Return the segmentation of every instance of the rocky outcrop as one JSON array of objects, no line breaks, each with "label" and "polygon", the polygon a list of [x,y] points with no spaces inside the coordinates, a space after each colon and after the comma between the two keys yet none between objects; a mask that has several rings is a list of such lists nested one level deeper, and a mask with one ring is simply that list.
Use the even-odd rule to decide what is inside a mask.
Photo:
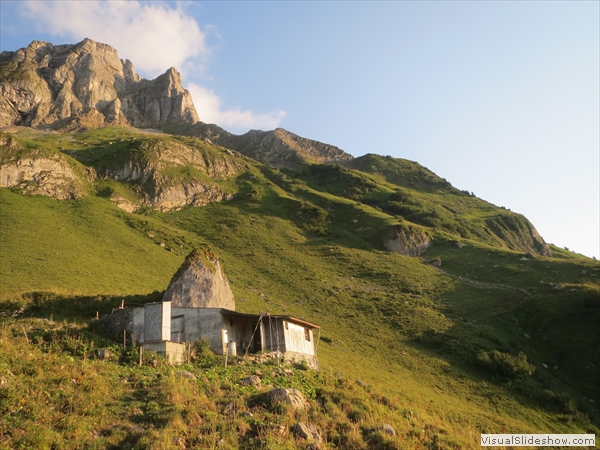
[{"label": "rocky outcrop", "polygon": [[395,252],[407,256],[420,256],[432,245],[432,239],[428,234],[421,230],[415,229],[407,229],[399,227],[395,227],[384,234],[383,241],[384,248],[389,251]]},{"label": "rocky outcrop", "polygon": [[86,193],[83,185],[70,166],[61,155],[38,149],[24,149],[13,139],[4,135],[0,135],[0,187],[17,187],[27,193],[48,196],[58,199],[74,199],[82,196]]},{"label": "rocky outcrop", "polygon": [[141,79],[135,72],[131,61],[120,59],[115,49],[107,45],[86,39],[77,44],[55,45],[45,42],[33,41],[28,47],[12,52],[4,51],[0,56],[0,128],[15,125],[67,131],[111,125],[126,125],[142,128],[174,128],[180,133],[201,138],[230,149],[236,150],[247,156],[276,167],[295,168],[304,161],[327,163],[346,163],[354,158],[337,147],[301,137],[282,129],[267,131],[252,130],[241,136],[232,134],[215,125],[200,123],[189,92],[182,87],[180,74],[173,67],[154,80]]},{"label": "rocky outcrop", "polygon": [[313,440],[317,442],[322,442],[322,438],[319,431],[316,426],[312,424],[307,424],[302,422],[298,422],[292,426],[291,431],[297,436],[302,439],[309,440]]},{"label": "rocky outcrop", "polygon": [[527,241],[530,245],[529,250],[534,250],[537,255],[544,256],[553,256],[549,246],[531,223],[530,225],[529,234],[527,237]]},{"label": "rocky outcrop", "polygon": [[74,45],[55,45],[45,42],[33,41],[28,47],[12,52],[5,51],[0,54],[0,127],[15,125],[68,130],[84,127],[95,127],[107,124],[118,125],[129,125],[142,128],[194,123],[199,120],[189,92],[182,87],[179,73],[173,67],[154,80],[141,79],[134,71],[133,64],[128,60],[122,61],[113,47],[86,39]]},{"label": "rocky outcrop", "polygon": [[233,194],[223,192],[217,186],[199,182],[183,182],[179,184],[171,186],[161,186],[159,181],[153,180],[157,183],[157,187],[146,198],[145,204],[164,212],[186,206],[204,206],[210,203],[230,200],[233,198]]},{"label": "rocky outcrop", "polygon": [[[106,167],[101,165],[96,169],[100,177],[113,179],[121,182],[136,183],[142,187],[141,205],[153,207],[162,211],[167,211],[185,206],[203,206],[209,203],[229,200],[234,197],[231,193],[225,192],[220,188],[217,181],[229,178],[237,174],[243,167],[242,163],[224,152],[210,151],[190,147],[166,138],[145,139],[135,143],[127,151],[127,157],[120,163]],[[124,209],[136,207],[117,198],[117,205]],[[74,157],[81,158],[77,152],[70,152]],[[193,175],[194,170],[206,176]]]},{"label": "rocky outcrop", "polygon": [[164,296],[162,301],[172,301],[172,307],[192,307],[223,308],[235,311],[235,300],[227,279],[224,274],[217,257],[205,251],[195,250],[186,257],[183,264],[174,276]]},{"label": "rocky outcrop", "polygon": [[215,125],[200,122],[190,126],[177,127],[176,131],[181,134],[197,137],[218,145],[237,151],[254,159],[278,168],[297,168],[303,161],[310,161],[324,163],[344,163],[350,161],[353,157],[337,147],[301,137],[281,128],[271,131],[252,130],[242,135],[234,135]]},{"label": "rocky outcrop", "polygon": [[110,197],[110,201],[112,202],[121,209],[131,213],[135,212],[140,206],[138,203],[132,201],[117,193],[113,193]]},{"label": "rocky outcrop", "polygon": [[308,404],[303,394],[298,390],[289,388],[277,387],[267,393],[267,396],[271,404],[271,405],[286,404],[290,405],[294,409],[305,409],[308,405]]}]

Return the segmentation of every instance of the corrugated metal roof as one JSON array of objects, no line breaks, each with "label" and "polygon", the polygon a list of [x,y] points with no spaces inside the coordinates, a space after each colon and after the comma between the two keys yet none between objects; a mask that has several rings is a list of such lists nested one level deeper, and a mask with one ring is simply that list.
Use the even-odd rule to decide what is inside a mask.
[{"label": "corrugated metal roof", "polygon": [[[320,326],[317,325],[300,318],[295,317],[290,315],[278,315],[266,314],[261,317],[264,317],[270,317],[276,319],[280,319],[306,326],[310,328],[316,329],[320,329]],[[222,308],[220,310],[222,314],[234,315],[237,316],[252,317],[258,319],[262,316],[259,314],[242,313]]]}]

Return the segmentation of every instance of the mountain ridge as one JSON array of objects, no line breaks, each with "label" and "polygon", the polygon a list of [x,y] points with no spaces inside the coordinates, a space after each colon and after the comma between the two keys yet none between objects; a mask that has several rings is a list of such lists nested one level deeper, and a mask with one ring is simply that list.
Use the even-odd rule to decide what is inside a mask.
[{"label": "mountain ridge", "polygon": [[6,51],[0,54],[0,129],[16,125],[64,131],[89,129],[104,126],[132,126],[138,128],[166,128],[179,133],[200,138],[237,151],[277,167],[295,167],[305,159],[320,162],[346,162],[354,158],[337,147],[301,137],[281,128],[271,131],[252,130],[242,135],[235,135],[213,124],[207,124],[200,121],[189,92],[182,87],[180,74],[172,67],[154,80],[141,79],[135,72],[132,61],[119,59],[117,51],[113,47],[86,38],[77,44],[54,45],[46,42],[34,41],[27,47],[13,52]]},{"label": "mountain ridge", "polygon": [[[138,140],[132,146],[123,141],[102,143],[86,152],[60,151],[83,163],[88,168],[80,168],[88,181],[97,176],[135,184],[142,195],[137,201],[123,192],[111,194],[112,201],[131,212],[147,205],[165,211],[192,205],[201,206],[210,202],[230,200],[235,193],[216,180],[215,176],[234,177],[244,163],[234,163],[229,155],[221,153],[218,170],[206,144],[225,148],[278,169],[300,171],[314,163],[344,166],[384,178],[397,192],[390,197],[368,179],[335,168],[311,169],[313,178],[323,174],[348,184],[354,191],[350,194],[347,187],[340,194],[385,210],[388,214],[397,214],[421,225],[434,226],[442,222],[456,222],[448,230],[465,237],[470,235],[469,227],[451,218],[458,213],[436,200],[432,203],[400,191],[399,187],[423,189],[429,192],[462,194],[449,183],[416,163],[368,154],[357,159],[335,146],[304,138],[281,128],[270,131],[251,130],[242,135],[235,135],[214,124],[206,124],[199,120],[189,92],[182,87],[180,74],[173,67],[152,81],[139,78],[130,60],[120,60],[117,51],[108,45],[85,39],[79,43],[56,46],[50,43],[34,41],[26,48],[0,54],[0,89],[3,95],[0,107],[0,128],[8,129],[16,125],[25,125],[33,128],[66,132],[111,126],[152,127],[175,136],[188,136],[194,139],[191,146],[159,134],[154,139]],[[59,153],[48,159],[33,158],[26,164],[39,166],[37,170],[22,170],[23,163],[13,161],[0,167],[0,186],[16,186],[26,183],[31,191],[75,198],[85,194],[75,177],[61,168]],[[480,225],[479,238],[487,233],[512,248],[542,255],[551,255],[548,246],[527,219],[515,220],[512,216],[504,220],[492,220]],[[56,187],[65,176],[73,181],[68,192],[59,194]],[[41,172],[52,173],[49,166],[62,173],[56,176],[40,176]],[[107,161],[121,161],[119,168]]]},{"label": "mountain ridge", "polygon": [[331,163],[346,164],[354,159],[354,157],[335,146],[317,141],[301,137],[281,127],[271,131],[251,130],[241,135],[235,135],[216,125],[199,122],[195,124],[169,127],[164,130],[170,133],[195,137],[239,152],[254,159],[278,168],[297,168],[303,163],[309,161],[324,163]]}]

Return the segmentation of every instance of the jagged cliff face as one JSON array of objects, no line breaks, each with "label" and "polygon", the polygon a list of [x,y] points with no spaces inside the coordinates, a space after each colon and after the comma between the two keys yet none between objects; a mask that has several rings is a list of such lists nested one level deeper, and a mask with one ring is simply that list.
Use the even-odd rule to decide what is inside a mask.
[{"label": "jagged cliff face", "polygon": [[110,46],[86,39],[78,44],[54,46],[50,43],[34,41],[26,48],[0,54],[0,127],[15,125],[57,129],[92,128],[108,124],[132,126],[146,128],[197,122],[198,117],[189,92],[182,88],[180,74],[173,68],[154,80],[141,79],[134,71],[133,64],[128,60],[119,59],[117,51]]},{"label": "jagged cliff face", "polygon": [[85,191],[83,183],[63,157],[40,149],[26,149],[9,136],[0,133],[0,187],[16,187],[27,193],[53,197],[61,200],[78,198],[84,195]]},{"label": "jagged cliff face", "polygon": [[[153,207],[162,211],[166,211],[186,206],[203,206],[209,203],[229,200],[234,197],[231,193],[223,192],[216,183],[194,179],[178,179],[165,174],[171,169],[175,171],[179,168],[192,168],[206,175],[214,180],[226,179],[234,175],[241,169],[241,165],[237,162],[224,156],[215,158],[207,158],[205,154],[186,146],[170,141],[150,141],[141,142],[139,153],[132,153],[131,157],[121,165],[99,170],[101,176],[119,181],[141,185],[143,193],[142,205]],[[127,208],[131,207],[125,204]]]},{"label": "jagged cliff face", "polygon": [[283,129],[268,131],[252,130],[242,136],[234,135],[217,126],[200,122],[189,92],[182,87],[180,74],[173,67],[154,80],[141,79],[135,72],[131,61],[120,59],[116,50],[107,45],[86,39],[76,45],[55,45],[45,42],[34,41],[26,48],[0,54],[0,128],[14,125],[66,131],[96,128],[108,125],[129,126],[140,128],[158,128],[187,126],[185,134],[201,138],[241,153],[257,160],[279,168],[295,168],[305,161],[325,163],[347,163],[354,158],[337,147],[301,137]]}]

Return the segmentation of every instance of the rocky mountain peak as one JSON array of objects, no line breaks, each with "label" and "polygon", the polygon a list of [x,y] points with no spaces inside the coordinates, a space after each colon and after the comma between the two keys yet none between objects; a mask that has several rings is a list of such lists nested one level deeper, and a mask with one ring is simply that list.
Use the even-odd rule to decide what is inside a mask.
[{"label": "rocky mountain peak", "polygon": [[113,47],[87,38],[76,44],[54,45],[48,42],[34,41],[27,47],[14,51],[1,52],[0,58],[0,128],[14,125],[66,131],[99,127],[108,125],[153,128],[185,129],[184,134],[195,136],[233,150],[275,167],[294,168],[306,161],[345,164],[354,158],[337,147],[301,137],[281,128],[270,131],[252,130],[243,135],[234,135],[217,126],[200,122],[190,94],[183,86],[180,73],[172,67],[154,80],[143,79],[137,74],[131,61],[121,59]]},{"label": "rocky mountain peak", "polygon": [[135,73],[134,66],[132,62],[128,59],[124,60],[120,60],[123,68],[123,74],[125,81],[129,83],[134,82],[138,82],[141,80],[140,76]]},{"label": "rocky mountain peak", "polygon": [[91,127],[106,125],[127,125],[144,128],[194,123],[199,120],[189,92],[182,87],[180,74],[172,67],[154,80],[146,80],[136,74],[132,62],[120,59],[116,50],[110,46],[87,38],[77,44],[55,45],[46,42],[34,41],[27,47],[13,52],[1,52],[0,57],[0,127],[18,125],[55,129]]}]

